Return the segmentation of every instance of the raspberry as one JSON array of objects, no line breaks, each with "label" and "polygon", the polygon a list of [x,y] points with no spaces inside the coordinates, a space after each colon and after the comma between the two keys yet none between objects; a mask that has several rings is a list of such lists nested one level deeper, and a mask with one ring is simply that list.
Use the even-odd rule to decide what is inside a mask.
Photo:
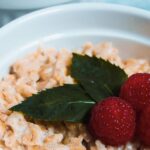
[{"label": "raspberry", "polygon": [[128,78],[128,79],[123,85],[121,88],[120,97],[127,101],[132,105],[135,110],[139,112],[145,108],[149,103],[150,105],[150,74],[146,73],[139,73],[135,74]]},{"label": "raspberry", "polygon": [[114,146],[122,145],[131,140],[134,134],[135,126],[135,113],[131,105],[129,104],[125,101],[117,97],[110,97],[106,99],[94,106],[91,113],[91,117],[89,123],[90,130],[94,136],[95,137],[102,141],[103,143]]},{"label": "raspberry", "polygon": [[147,146],[150,146],[150,105],[148,105],[143,111],[141,114],[138,124],[138,131],[137,129],[138,135],[143,144]]}]

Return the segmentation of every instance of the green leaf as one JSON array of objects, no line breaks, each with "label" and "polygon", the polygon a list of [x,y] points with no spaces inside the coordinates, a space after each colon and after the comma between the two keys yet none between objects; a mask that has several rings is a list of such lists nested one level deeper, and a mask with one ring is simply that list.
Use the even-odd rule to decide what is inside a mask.
[{"label": "green leaf", "polygon": [[11,108],[11,110],[21,112],[28,116],[33,118],[34,119],[42,120],[47,121],[64,121],[75,122],[84,121],[85,118],[87,114],[91,108],[95,103],[88,95],[86,95],[82,88],[78,85],[77,84],[73,85],[66,84],[66,85],[59,87],[48,89],[30,97],[25,101],[24,101],[20,104]]},{"label": "green leaf", "polygon": [[109,62],[104,60],[100,58],[99,59],[95,57],[90,57],[86,55],[84,56],[77,54],[73,54],[73,58],[71,68],[71,74],[74,79],[80,84],[95,101],[98,101],[109,96],[118,96],[120,88],[123,83],[127,78],[127,76],[125,72],[121,68],[114,65]]}]

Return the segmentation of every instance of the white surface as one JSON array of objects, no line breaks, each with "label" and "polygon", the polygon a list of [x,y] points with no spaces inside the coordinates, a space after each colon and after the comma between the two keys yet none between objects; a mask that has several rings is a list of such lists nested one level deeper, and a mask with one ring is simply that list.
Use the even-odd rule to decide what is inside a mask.
[{"label": "white surface", "polygon": [[42,8],[54,5],[59,4],[65,3],[73,1],[74,0],[0,0],[0,9],[35,9]]},{"label": "white surface", "polygon": [[88,41],[91,41],[95,43],[102,41],[111,41],[114,45],[120,49],[120,53],[122,57],[141,57],[149,59],[150,57],[150,13],[145,11],[117,5],[99,4],[90,4],[75,4],[63,6],[59,6],[38,11],[25,16],[7,25],[0,30],[0,61],[1,59],[0,67],[1,77],[5,74],[8,69],[8,66],[14,62],[17,59],[34,50],[38,47],[40,42],[46,47],[53,47],[60,48],[65,47],[70,49],[75,48],[81,47],[82,44]]},{"label": "white surface", "polygon": [[127,5],[136,7],[141,8],[148,10],[150,10],[150,0],[79,0],[82,2],[103,2],[117,4]]}]

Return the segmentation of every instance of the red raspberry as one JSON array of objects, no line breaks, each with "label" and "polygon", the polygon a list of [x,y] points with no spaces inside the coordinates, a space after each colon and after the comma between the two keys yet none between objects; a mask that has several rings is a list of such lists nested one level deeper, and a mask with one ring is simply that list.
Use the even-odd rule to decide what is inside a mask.
[{"label": "red raspberry", "polygon": [[144,145],[149,146],[150,146],[150,105],[147,105],[149,106],[145,108],[141,114],[138,124],[138,132],[137,130],[140,139]]},{"label": "red raspberry", "polygon": [[106,99],[94,106],[91,113],[91,116],[89,124],[90,129],[93,135],[94,133],[95,135],[93,136],[99,139],[106,144],[114,146],[122,145],[131,140],[134,134],[135,126],[135,113],[131,105],[129,104],[125,101],[117,97],[110,97]]},{"label": "red raspberry", "polygon": [[150,74],[146,73],[138,73],[136,74],[135,74],[128,78],[129,79],[125,82],[121,88],[120,97],[129,102],[133,107],[134,108],[139,112],[149,104],[150,104]]}]

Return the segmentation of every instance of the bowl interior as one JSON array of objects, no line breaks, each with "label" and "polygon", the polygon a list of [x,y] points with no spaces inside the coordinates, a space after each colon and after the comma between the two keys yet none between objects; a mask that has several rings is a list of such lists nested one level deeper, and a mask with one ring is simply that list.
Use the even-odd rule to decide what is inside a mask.
[{"label": "bowl interior", "polygon": [[150,32],[149,28],[150,24],[150,13],[145,11],[123,6],[106,4],[88,4],[75,4],[69,5],[50,8],[39,11],[36,12],[21,18],[11,23],[0,30],[0,56],[1,62],[0,66],[1,76],[6,74],[10,65],[18,58],[23,57],[25,54],[35,50],[40,45],[47,48],[50,47],[56,47],[57,49],[64,48],[73,49],[81,47],[85,42],[90,41],[96,43],[103,41],[108,41],[112,42],[114,46],[120,50],[120,54],[122,58],[132,57],[139,58],[150,59]]}]

